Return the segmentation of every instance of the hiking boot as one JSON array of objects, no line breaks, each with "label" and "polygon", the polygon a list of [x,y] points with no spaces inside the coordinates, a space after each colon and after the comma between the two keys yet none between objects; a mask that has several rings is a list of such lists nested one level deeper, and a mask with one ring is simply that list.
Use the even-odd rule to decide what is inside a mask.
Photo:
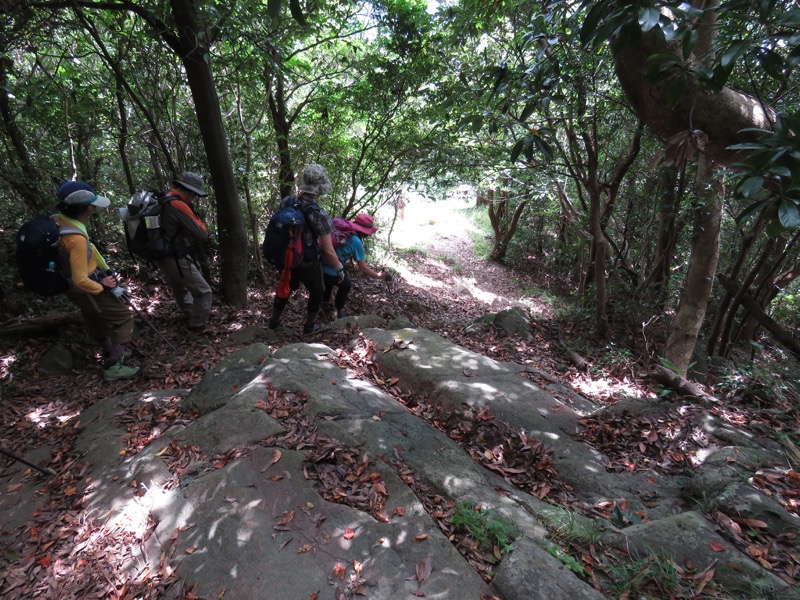
[{"label": "hiking boot", "polygon": [[139,376],[141,371],[140,367],[125,366],[121,361],[105,369],[103,377],[105,381],[111,381],[135,378]]},{"label": "hiking boot", "polygon": [[323,301],[320,306],[320,310],[323,312],[329,313],[334,311],[334,307],[332,303],[329,301]]},{"label": "hiking boot", "polygon": [[347,311],[343,309],[338,309],[336,315],[337,313],[337,319],[341,319],[345,318],[349,316]]},{"label": "hiking boot", "polygon": [[270,330],[274,330],[278,328],[281,322],[277,321],[273,321],[271,318],[268,323],[268,327]]},{"label": "hiking boot", "polygon": [[303,331],[303,337],[311,336],[315,334],[320,333],[326,329],[326,327],[320,323],[315,323],[310,326],[304,326]]},{"label": "hiking boot", "polygon": [[209,331],[209,326],[206,324],[203,324],[199,325],[192,325],[188,326],[189,331],[193,332],[194,333],[205,333]]},{"label": "hiking boot", "polygon": [[112,344],[110,350],[103,359],[102,363],[105,368],[110,367],[117,363],[122,363],[131,357],[133,353],[132,349],[128,348],[123,344]]}]

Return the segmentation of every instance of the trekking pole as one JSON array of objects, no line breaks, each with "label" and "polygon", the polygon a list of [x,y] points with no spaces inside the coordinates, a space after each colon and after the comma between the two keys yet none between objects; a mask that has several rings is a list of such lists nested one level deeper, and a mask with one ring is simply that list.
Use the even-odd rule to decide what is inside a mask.
[{"label": "trekking pole", "polygon": [[125,293],[120,296],[120,299],[131,307],[137,315],[175,352],[177,353],[178,349],[170,342],[140,310],[136,308],[128,294]]},{"label": "trekking pole", "polygon": [[48,476],[55,477],[56,475],[52,470],[38,466],[0,447],[0,453],[14,460],[22,463],[28,466],[37,470],[43,474]]}]

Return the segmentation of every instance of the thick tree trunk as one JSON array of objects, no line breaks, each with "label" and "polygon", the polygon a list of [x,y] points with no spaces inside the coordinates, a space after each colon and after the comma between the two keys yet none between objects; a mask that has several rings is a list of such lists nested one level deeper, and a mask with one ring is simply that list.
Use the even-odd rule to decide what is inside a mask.
[{"label": "thick tree trunk", "polygon": [[720,164],[729,165],[737,159],[738,154],[727,147],[751,140],[757,135],[741,131],[748,128],[770,129],[775,114],[766,111],[764,106],[758,99],[741,92],[728,88],[715,92],[702,89],[699,83],[689,76],[683,97],[674,105],[667,101],[672,79],[656,80],[646,77],[647,66],[646,61],[651,55],[659,53],[673,53],[680,56],[680,45],[670,47],[660,39],[654,30],[642,35],[641,43],[627,44],[618,41],[612,45],[616,72],[624,93],[636,115],[660,138],[667,140],[683,132],[701,131],[709,138],[703,153]]},{"label": "thick tree trunk", "polygon": [[186,72],[195,107],[199,128],[206,152],[217,204],[217,221],[220,244],[221,266],[221,288],[225,300],[235,308],[247,306],[247,237],[240,202],[228,149],[228,142],[221,115],[219,102],[208,58],[208,50],[198,34],[203,31],[197,20],[195,0],[171,0],[172,13],[179,31],[180,56]]},{"label": "thick tree trunk", "polygon": [[719,242],[722,213],[722,191],[720,182],[715,180],[713,161],[701,155],[699,160],[697,180],[698,203],[690,265],[687,273],[681,300],[665,349],[665,358],[682,374],[686,373],[707,309],[719,258]]}]

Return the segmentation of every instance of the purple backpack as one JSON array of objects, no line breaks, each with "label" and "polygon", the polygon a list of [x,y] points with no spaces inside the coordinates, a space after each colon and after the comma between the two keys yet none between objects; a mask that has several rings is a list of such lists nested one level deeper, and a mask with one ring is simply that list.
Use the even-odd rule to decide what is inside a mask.
[{"label": "purple backpack", "polygon": [[331,239],[335,250],[347,243],[352,235],[354,234],[355,230],[352,224],[349,220],[339,217],[335,217],[332,219],[335,229],[331,235]]}]

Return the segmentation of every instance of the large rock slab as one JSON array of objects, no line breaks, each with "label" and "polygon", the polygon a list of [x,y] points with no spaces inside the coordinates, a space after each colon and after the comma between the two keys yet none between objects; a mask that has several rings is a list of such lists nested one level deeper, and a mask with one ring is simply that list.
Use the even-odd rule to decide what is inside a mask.
[{"label": "large rock slab", "polygon": [[684,569],[690,565],[693,570],[700,572],[707,568],[714,568],[714,580],[724,586],[731,597],[748,598],[783,598],[789,587],[786,583],[737,550],[733,545],[718,535],[706,519],[698,512],[687,512],[676,516],[629,527],[618,533],[604,535],[603,542],[637,558],[649,556],[659,560],[672,560]]},{"label": "large rock slab", "polygon": [[[478,408],[488,405],[496,418],[524,430],[527,434],[554,449],[553,462],[561,478],[569,484],[583,501],[591,503],[625,500],[629,506],[650,518],[659,518],[682,510],[683,503],[677,486],[659,473],[651,472],[618,473],[610,478],[606,472],[604,456],[582,442],[574,440],[572,435],[580,430],[577,421],[580,417],[573,408],[561,402],[520,374],[526,369],[518,365],[499,362],[461,347],[428,330],[411,328],[391,331],[372,329],[364,332],[365,336],[379,347],[374,359],[387,375],[399,377],[403,388],[423,392],[432,401],[460,410],[463,404]],[[636,494],[656,499],[645,504]]]}]

